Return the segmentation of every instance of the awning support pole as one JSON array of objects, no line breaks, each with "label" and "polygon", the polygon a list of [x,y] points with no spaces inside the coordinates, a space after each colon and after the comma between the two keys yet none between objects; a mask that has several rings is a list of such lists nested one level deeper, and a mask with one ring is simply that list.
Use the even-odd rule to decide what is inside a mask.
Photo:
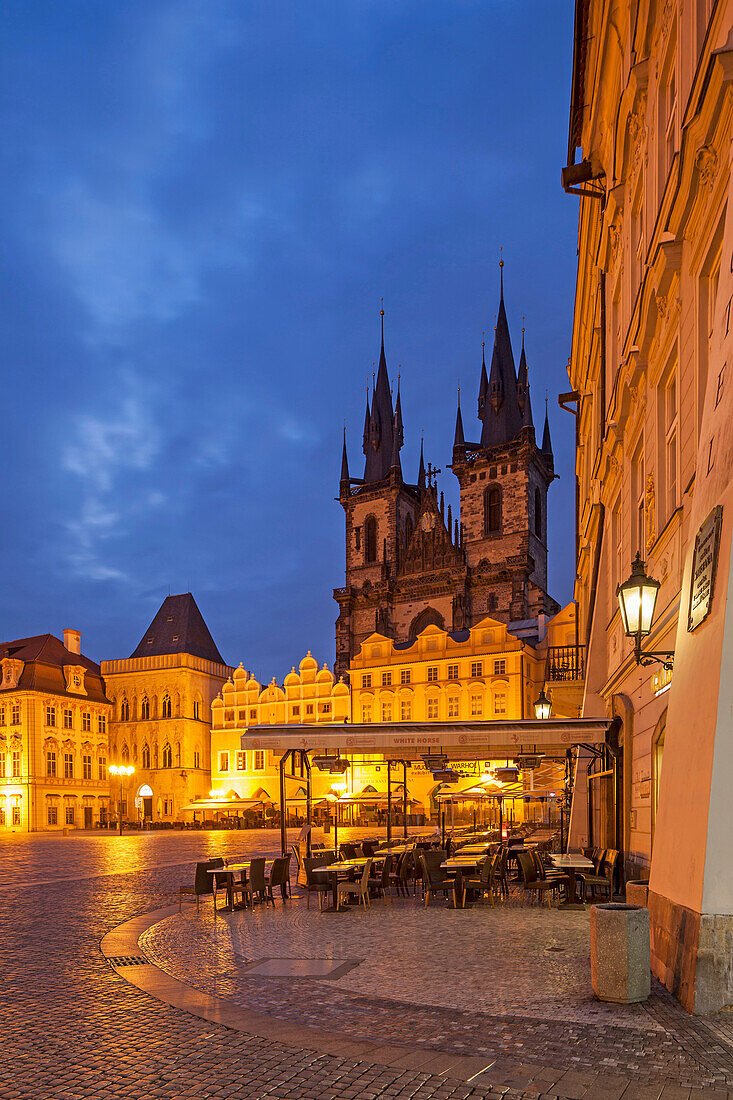
[{"label": "awning support pole", "polygon": [[[307,796],[306,817],[308,826],[312,826],[312,797],[311,774],[311,764],[306,750],[301,750],[301,763],[305,769],[306,777],[306,792]],[[306,853],[308,858],[312,856],[311,837],[311,829],[309,828],[307,833],[306,846]]]},{"label": "awning support pole", "polygon": [[279,772],[280,796],[280,821],[281,843],[281,854],[284,858],[287,852],[286,808],[285,779],[285,766],[292,754],[292,750],[288,750],[280,757]]},{"label": "awning support pole", "polygon": [[387,841],[388,845],[391,844],[392,832],[392,824],[391,820],[392,816],[391,779],[391,761],[387,758]]},{"label": "awning support pole", "polygon": [[407,818],[408,808],[407,777],[407,761],[403,759],[403,835],[406,841],[408,834]]}]

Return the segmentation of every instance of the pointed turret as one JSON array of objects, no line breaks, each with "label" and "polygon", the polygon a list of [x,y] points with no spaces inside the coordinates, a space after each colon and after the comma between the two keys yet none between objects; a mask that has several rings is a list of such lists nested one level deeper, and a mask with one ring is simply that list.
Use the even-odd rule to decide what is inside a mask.
[{"label": "pointed turret", "polygon": [[460,391],[459,389],[453,450],[453,461],[458,462],[465,459],[465,454],[466,448],[460,401]]},{"label": "pointed turret", "polygon": [[478,399],[478,419],[483,420],[486,408],[489,386],[485,360],[485,342],[482,340],[482,364],[480,380],[480,385]]},{"label": "pointed turret", "polygon": [[546,397],[546,411],[541,450],[543,454],[553,461],[553,454],[551,440],[547,405],[548,403]]},{"label": "pointed turret", "polygon": [[517,378],[517,390],[519,407],[522,413],[522,427],[533,427],[533,423],[528,375],[528,369],[526,357],[524,335],[524,327],[522,330],[522,348],[518,373]]},{"label": "pointed turret", "polygon": [[424,443],[422,439],[421,442],[420,458],[417,485],[420,490],[424,490],[426,486],[426,476],[424,460]]},{"label": "pointed turret", "polygon": [[371,418],[369,400],[368,388],[367,387],[366,407],[364,427],[363,438],[363,452],[366,456],[368,450],[369,440],[370,418]]},{"label": "pointed turret", "polygon": [[[393,455],[396,426],[384,347],[384,309],[380,311],[381,321],[381,339],[380,356],[373,393],[367,432],[368,441],[364,477],[365,484],[378,482],[388,477],[393,466]],[[403,445],[399,439],[400,431],[398,435],[397,450]]]},{"label": "pointed turret", "polygon": [[[522,426],[523,419],[518,400],[517,380],[503,294],[503,259],[500,264],[501,276],[501,293],[495,335],[487,397],[483,404],[482,424],[481,447],[500,446],[517,437]],[[484,373],[482,369],[482,390]]]},{"label": "pointed turret", "polygon": [[350,487],[350,477],[348,463],[346,436],[346,427],[344,424],[343,435],[343,444],[340,483],[340,495],[348,494]]}]

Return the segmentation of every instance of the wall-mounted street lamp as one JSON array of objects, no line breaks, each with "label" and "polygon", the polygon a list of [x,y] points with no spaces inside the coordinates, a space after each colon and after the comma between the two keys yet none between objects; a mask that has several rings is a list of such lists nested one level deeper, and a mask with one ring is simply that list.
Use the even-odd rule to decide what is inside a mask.
[{"label": "wall-mounted street lamp", "polygon": [[534,704],[534,708],[536,719],[541,720],[549,720],[551,713],[551,701],[546,695],[543,687],[540,692],[540,694]]},{"label": "wall-mounted street lamp", "polygon": [[650,633],[660,584],[657,580],[648,576],[645,571],[645,564],[638,551],[633,562],[630,577],[617,587],[617,595],[626,636],[634,639],[634,656],[637,664],[646,666],[659,661],[667,670],[672,670],[674,653],[667,651],[642,651],[642,639]]},{"label": "wall-mounted street lamp", "polygon": [[135,769],[133,765],[110,765],[109,769],[110,775],[119,775],[120,779],[119,817],[119,835],[122,836],[123,828],[122,812],[123,792],[123,783],[125,777],[134,773]]}]

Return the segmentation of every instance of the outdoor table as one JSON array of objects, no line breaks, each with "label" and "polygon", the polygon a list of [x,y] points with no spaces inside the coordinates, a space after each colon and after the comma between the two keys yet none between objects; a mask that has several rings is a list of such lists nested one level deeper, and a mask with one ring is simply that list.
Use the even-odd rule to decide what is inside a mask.
[{"label": "outdoor table", "polygon": [[[482,855],[478,854],[471,856],[461,852],[456,856],[446,860],[439,866],[444,870],[455,873],[454,902],[451,908],[455,909],[471,907],[469,903],[467,907],[463,898],[463,875],[465,871],[474,871],[483,860]],[[459,906],[459,897],[461,902]]]},{"label": "outdoor table", "polygon": [[493,842],[481,843],[483,844],[473,843],[464,845],[457,849],[457,855],[463,856],[474,855],[479,855],[487,853]]},{"label": "outdoor table", "polygon": [[558,855],[550,854],[550,859],[556,869],[567,872],[569,880],[567,891],[567,901],[558,905],[559,909],[585,910],[585,904],[577,899],[577,888],[576,871],[594,871],[594,863],[585,856],[572,854]]},{"label": "outdoor table", "polygon": [[344,909],[339,908],[338,903],[338,880],[339,874],[345,871],[362,870],[369,860],[379,858],[373,857],[362,856],[317,868],[314,870],[328,872],[331,876],[333,900],[332,904],[327,911],[331,913],[344,912],[349,912],[348,908]]},{"label": "outdoor table", "polygon": [[[242,862],[221,867],[208,869],[208,873],[212,875],[221,874],[227,876],[227,884],[226,888],[227,898],[227,904],[222,911],[232,911],[236,908],[244,908],[244,906],[234,906],[234,893],[233,889],[235,873],[242,871],[247,871],[251,865],[251,860],[247,860]],[[214,903],[216,906],[216,885],[214,882]]]}]

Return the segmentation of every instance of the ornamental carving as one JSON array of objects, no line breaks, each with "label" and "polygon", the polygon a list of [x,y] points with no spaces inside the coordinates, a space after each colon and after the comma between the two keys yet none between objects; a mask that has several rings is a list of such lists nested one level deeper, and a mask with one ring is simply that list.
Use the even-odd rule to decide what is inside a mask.
[{"label": "ornamental carving", "polygon": [[637,108],[630,116],[629,121],[630,156],[633,172],[638,171],[647,137],[647,129],[645,120],[647,99],[645,91],[639,97]]},{"label": "ornamental carving", "polygon": [[2,670],[1,682],[3,690],[13,689],[17,687],[21,675],[24,667],[24,663],[21,659],[15,658],[4,658],[0,663],[0,667]]},{"label": "ornamental carving", "polygon": [[665,43],[668,34],[672,18],[677,6],[677,0],[665,0],[660,21],[660,33],[661,41]]},{"label": "ornamental carving", "polygon": [[708,191],[712,190],[716,179],[718,168],[718,157],[715,149],[711,146],[704,145],[698,151],[695,160],[695,165],[698,171],[701,186]]},{"label": "ornamental carving", "polygon": [[608,268],[613,269],[617,264],[620,252],[620,232],[618,224],[615,222],[608,226],[608,257],[609,259]]},{"label": "ornamental carving", "polygon": [[646,484],[646,493],[645,506],[647,529],[646,547],[648,552],[656,541],[655,518],[655,490],[654,473],[649,473]]}]

